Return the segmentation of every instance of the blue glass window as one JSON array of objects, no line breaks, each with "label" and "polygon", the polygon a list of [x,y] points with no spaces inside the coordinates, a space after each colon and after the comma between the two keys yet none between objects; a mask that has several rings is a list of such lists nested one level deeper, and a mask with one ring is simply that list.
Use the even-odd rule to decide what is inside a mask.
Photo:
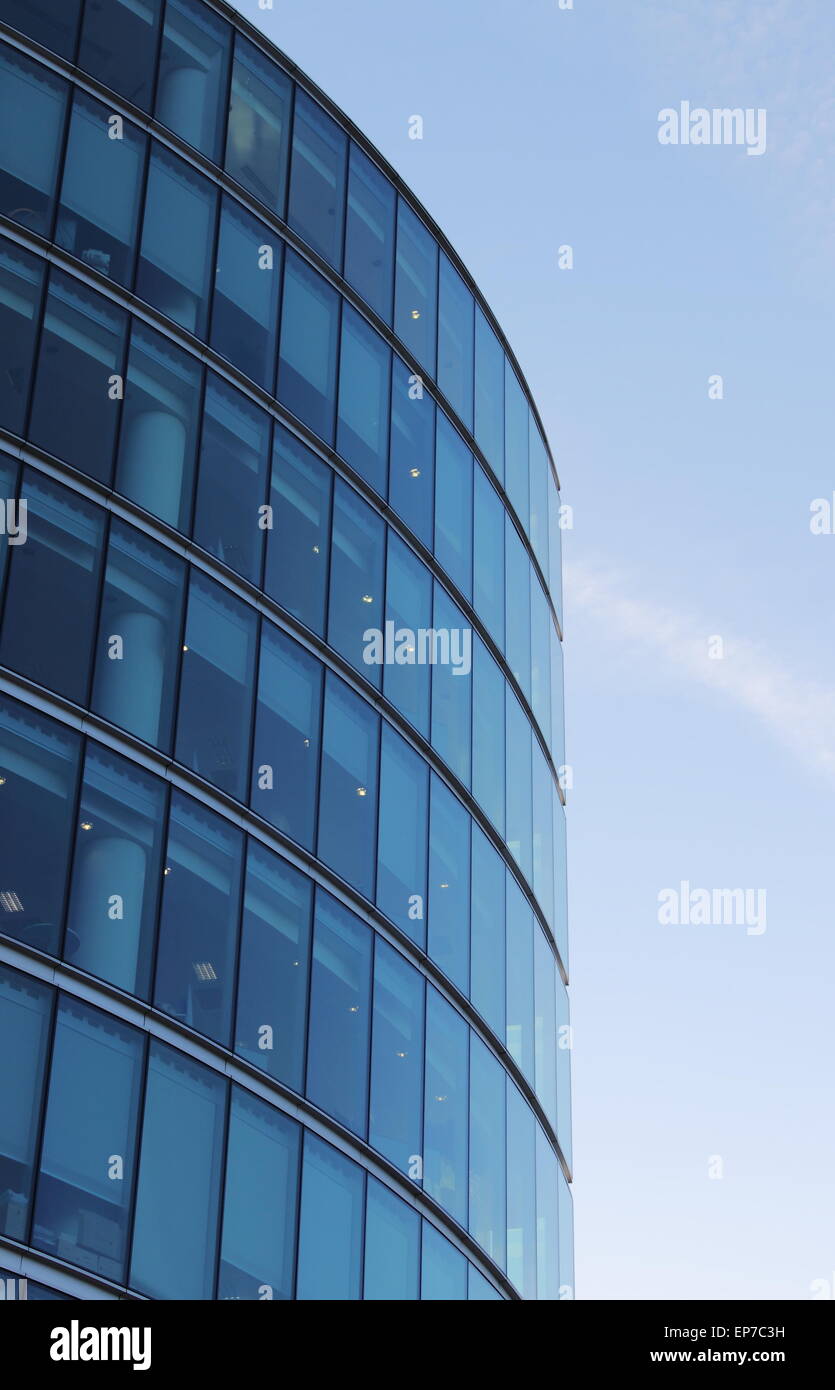
[{"label": "blue glass window", "polygon": [[562,621],[562,577],[561,536],[561,509],[560,496],[553,476],[549,471],[548,482],[549,526],[549,592],[560,622]]},{"label": "blue glass window", "polygon": [[255,659],[258,621],[254,610],[194,569],[191,577],[179,700],[176,748],[177,759],[239,800],[245,800],[248,781]]},{"label": "blue glass window", "polygon": [[31,379],[34,351],[39,325],[39,310],[44,274],[44,262],[7,242],[0,246],[0,425],[16,434],[23,431]]},{"label": "blue glass window", "polygon": [[530,491],[530,526],[529,533],[533,549],[544,575],[548,576],[549,564],[548,521],[548,485],[550,466],[543,438],[532,412],[530,412],[529,419]]},{"label": "blue glass window", "polygon": [[329,554],[330,513],[333,472],[328,466],[286,429],[276,424],[270,502],[272,524],[268,532],[265,587],[268,594],[290,613],[320,635],[324,632]]},{"label": "blue glass window", "polygon": [[445,254],[441,254],[439,284],[438,357],[438,384],[457,414],[469,429],[473,429],[474,325],[474,302],[472,294]]},{"label": "blue glass window", "polygon": [[312,902],[312,882],[253,839],[249,839],[239,970],[235,1052],[301,1094],[303,1086]]},{"label": "blue glass window", "polygon": [[[26,1242],[33,1175],[40,1118],[45,1059],[53,993],[52,989],[0,963],[0,1054],[7,1060],[0,1073],[0,1232],[14,1241]],[[5,747],[0,755],[5,764]]]},{"label": "blue glass window", "polygon": [[468,1162],[468,1054],[469,1030],[463,1018],[430,985],[427,998],[424,1157],[424,1189],[455,1219],[465,1226],[467,1217]]},{"label": "blue glass window", "polygon": [[507,872],[506,920],[506,973],[507,985],[506,1046],[514,1060],[531,1084],[534,1080],[534,1014],[533,913],[513,876]]},{"label": "blue glass window", "polygon": [[[480,466],[474,469],[474,561],[473,606],[500,650],[504,652],[505,642],[505,512],[502,502]],[[514,613],[514,623],[519,616]]]},{"label": "blue glass window", "polygon": [[435,371],[437,305],[438,245],[422,222],[403,199],[398,199],[394,331],[417,360],[433,375]]},{"label": "blue glass window", "polygon": [[549,639],[552,626],[550,612],[544,591],[535,573],[531,569],[530,582],[531,612],[531,705],[534,717],[547,742],[550,743],[551,730],[550,723],[550,708],[551,704],[550,681],[551,653]]},{"label": "blue glass window", "polygon": [[442,413],[438,411],[435,483],[435,554],[439,563],[464,595],[469,599],[472,594],[473,478],[473,464],[472,455],[457,432]]},{"label": "blue glass window", "polygon": [[533,857],[532,790],[532,734],[530,725],[515,695],[508,690],[506,705],[506,759],[507,767],[506,790],[506,843],[528,881],[532,881]]},{"label": "blue glass window", "polygon": [[464,807],[438,777],[432,774],[431,794],[428,917],[429,917],[428,954],[463,992],[467,993],[469,977],[470,865],[470,816]]},{"label": "blue glass window", "polygon": [[473,824],[472,856],[471,980],[470,999],[496,1035],[502,1040],[505,1036],[505,867],[502,858],[478,826]]},{"label": "blue glass window", "polygon": [[0,7],[0,19],[31,37],[43,46],[69,59],[74,55],[81,0],[2,0]]},{"label": "blue glass window", "polygon": [[542,1300],[559,1300],[559,1271],[558,1197],[559,1167],[556,1155],[537,1124],[536,1133],[536,1199],[537,1299]]},{"label": "blue glass window", "polygon": [[529,558],[519,535],[508,516],[506,520],[506,657],[508,665],[526,697],[530,700],[531,689],[530,581],[531,573]]},{"label": "blue glass window", "polygon": [[117,489],[156,517],[187,533],[190,524],[192,484],[199,421],[202,369],[195,360],[158,333],[135,323],[132,332],[117,468]]},{"label": "blue glass window", "polygon": [[194,1029],[226,1045],[230,1038],[241,875],[242,835],[235,827],[191,798],[177,792],[172,795],[156,968],[154,1005]]},{"label": "blue glass window", "polygon": [[336,394],[336,370],[339,314],[339,297],[337,292],[293,253],[286,254],[277,396],[281,402],[316,434],[329,443],[333,443]]},{"label": "blue glass window", "polygon": [[344,276],[347,281],[387,324],[391,322],[393,293],[395,212],[396,195],[390,181],[353,142],[350,147]]},{"label": "blue glass window", "polygon": [[68,84],[38,64],[4,46],[0,59],[0,214],[44,236],[50,235]]},{"label": "blue glass window", "polygon": [[565,811],[554,785],[552,799],[554,834],[554,913],[553,928],[556,941],[563,963],[567,968],[568,962],[567,913],[566,829]]},{"label": "blue glass window", "polygon": [[296,1298],[300,1300],[338,1301],[357,1300],[361,1297],[361,1274],[363,1245],[364,1173],[362,1168],[308,1131],[305,1135]]},{"label": "blue glass window", "polygon": [[549,745],[553,762],[559,774],[565,763],[564,720],[564,684],[562,644],[553,621],[549,619],[550,677],[551,718]]},{"label": "blue glass window", "polygon": [[384,565],[385,525],[379,515],[342,480],[337,478],[334,493],[328,634],[328,642],[378,688],[382,685],[382,653],[374,648],[365,633],[382,630],[384,607]]},{"label": "blue glass window", "polygon": [[89,741],[85,760],[68,917],[63,956],[74,966],[99,977],[139,998],[147,998],[162,866],[161,859],[166,800],[166,782],[147,773],[129,761]]},{"label": "blue glass window", "polygon": [[10,548],[9,532],[11,532],[13,544],[19,544],[24,533],[21,526],[22,516],[16,501],[18,466],[17,461],[7,456],[0,456],[0,506],[4,507],[5,525],[0,540],[0,598],[1,600],[7,556]]},{"label": "blue glass window", "polygon": [[470,1070],[470,1124],[469,1231],[486,1252],[502,1269],[506,1269],[506,1159],[505,1136],[506,1122],[505,1073],[501,1065],[480,1040],[474,1036],[471,1043]]},{"label": "blue glass window", "polygon": [[548,923],[553,924],[554,908],[554,874],[552,802],[554,785],[550,770],[537,739],[532,738],[533,763],[532,768],[532,825],[533,835],[532,842],[533,858],[531,883],[536,897]]},{"label": "blue glass window", "polygon": [[307,1097],[348,1128],[363,1137],[367,1131],[368,1086],[371,1001],[371,965],[373,934],[369,928],[322,889],[317,891],[313,942],[307,1082]]},{"label": "blue glass window", "polygon": [[235,1086],[232,1094],[227,1157],[218,1299],[265,1300],[292,1299],[295,1258],[296,1215],[299,1174],[300,1127],[271,1106]]},{"label": "blue glass window", "polygon": [[368,1179],[365,1239],[364,1285],[364,1300],[402,1301],[418,1299],[420,1274],[420,1231],[421,1219],[418,1213],[373,1177]]},{"label": "blue glass window", "polygon": [[145,111],[150,110],[162,0],[144,0],[140,6],[133,0],[89,0],[85,8],[78,64],[81,69],[97,78],[103,85],[120,93]]},{"label": "blue glass window", "polygon": [[425,936],[427,855],[426,844],[429,769],[425,761],[385,722],[382,732],[377,890],[377,906],[420,946],[424,946]]},{"label": "blue glass window", "polygon": [[475,439],[500,483],[504,481],[504,353],[495,333],[488,323],[480,307],[476,307],[475,320],[475,393],[474,428]]},{"label": "blue glass window", "polygon": [[284,216],[289,147],[292,83],[285,73],[241,35],[236,34],[226,151],[226,171],[250,192],[280,216]]},{"label": "blue glass window", "polygon": [[158,1300],[210,1300],[213,1292],[226,1094],[226,1083],[219,1075],[170,1048],[152,1039],[145,1101],[130,1281],[132,1286]]},{"label": "blue glass window", "polygon": [[525,1299],[535,1299],[537,1295],[536,1188],[536,1161],[535,1148],[536,1126],[533,1114],[515,1086],[509,1082],[507,1089],[507,1274]]},{"label": "blue glass window", "polygon": [[[439,634],[441,659],[434,662],[432,673],[432,744],[451,770],[466,785],[470,784],[471,762],[471,719],[472,687],[471,654],[472,632],[461,611],[436,580],[434,587],[434,631]],[[449,659],[444,659],[444,642],[448,642]]]},{"label": "blue glass window", "polygon": [[391,351],[383,340],[349,304],[343,311],[339,385],[339,405],[336,446],[338,453],[384,498],[387,490],[387,461],[388,457]]},{"label": "blue glass window", "polygon": [[[158,145],[154,145],[150,160],[140,255],[136,280],[136,293],[184,328],[202,338],[206,335],[208,316],[208,296],[212,278],[215,223],[216,192],[211,182],[185,162]],[[177,235],[171,235],[172,226],[177,228]]]},{"label": "blue glass window", "polygon": [[392,384],[392,408],[389,485],[389,500],[392,507],[429,550],[433,544],[434,502],[435,404],[431,396],[424,391],[420,378],[410,372],[400,359],[395,357]]},{"label": "blue glass window", "polygon": [[471,1263],[468,1267],[468,1301],[502,1301],[502,1296],[496,1289]]},{"label": "blue glass window", "polygon": [[309,849],[313,849],[319,763],[322,686],[322,665],[272,624],[264,623],[262,633],[251,798],[251,807],[278,829]]},{"label": "blue glass window", "polygon": [[59,246],[95,270],[123,285],[131,284],[146,145],[146,135],[98,102],[77,91],[71,117],[55,239]]},{"label": "blue glass window", "polygon": [[281,240],[262,223],[225,196],[222,206],[210,343],[214,349],[264,388],[272,390],[275,374],[276,342],[283,248]]},{"label": "blue glass window", "polygon": [[378,768],[379,718],[363,700],[332,674],[327,674],[322,767],[319,806],[318,855],[332,868],[368,898],[373,899],[376,847],[376,815]]},{"label": "blue glass window", "polygon": [[301,89],[296,89],[288,222],[331,266],[341,269],[348,138],[335,121]]},{"label": "blue glass window", "polygon": [[557,1120],[556,1127],[559,1144],[570,1170],[572,1163],[571,1100],[571,1034],[568,996],[561,975],[555,970],[556,998],[557,1057]]},{"label": "blue glass window", "polygon": [[421,630],[428,631],[432,625],[432,577],[430,571],[390,527],[388,533],[388,558],[386,580],[386,623],[393,625],[385,630],[391,637],[391,659],[384,665],[384,693],[424,736],[429,734],[431,668],[422,656]]},{"label": "blue glass window", "polygon": [[29,433],[33,443],[109,486],[112,478],[114,452],[119,423],[123,359],[128,316],[102,296],[88,290],[74,278],[53,269],[46,303]]},{"label": "blue glass window", "polygon": [[496,828],[503,834],[505,821],[505,694],[506,686],[503,674],[477,634],[474,638],[473,663],[473,763],[472,786],[473,794]]},{"label": "blue glass window", "polygon": [[135,528],[114,517],[111,526],[97,649],[92,707],[105,718],[166,752],[170,749],[173,714],[181,645],[181,621],[185,572],[183,560]]},{"label": "blue glass window", "polygon": [[265,511],[270,449],[270,417],[211,372],[206,390],[194,524],[194,539],[207,550],[256,585],[260,580],[266,515]]},{"label": "blue glass window", "polygon": [[571,1191],[561,1169],[558,1169],[558,1207],[560,1292],[563,1298],[574,1298],[574,1267],[573,1200]]},{"label": "blue glass window", "polygon": [[124,1280],[135,1165],[135,1144],[144,1055],[144,1035],[98,1010],[64,996],[58,1010],[33,1231],[34,1246],[119,1283]]},{"label": "blue glass window", "polygon": [[557,1043],[556,1026],[555,963],[553,954],[539,925],[534,925],[534,975],[535,1013],[534,1017],[535,1083],[536,1094],[552,1127],[556,1128],[557,1114]]},{"label": "blue glass window", "polygon": [[157,119],[218,164],[226,119],[226,97],[231,28],[199,0],[167,0],[156,104]]},{"label": "blue glass window", "polygon": [[528,404],[522,388],[510,363],[506,360],[505,367],[505,489],[523,527],[527,527],[529,519]]},{"label": "blue glass window", "polygon": [[31,470],[25,470],[21,494],[28,503],[27,543],[13,548],[10,558],[1,650],[3,662],[38,683],[81,704],[86,704],[102,556],[105,513],[69,490]]},{"label": "blue glass window", "polygon": [[430,1223],[424,1220],[423,1225],[421,1283],[421,1301],[461,1301],[467,1299],[467,1261],[463,1253],[458,1250]]},{"label": "blue glass window", "polygon": [[411,1178],[418,1178],[422,1135],[425,983],[422,975],[379,936],[375,944],[370,1109],[370,1144]]}]

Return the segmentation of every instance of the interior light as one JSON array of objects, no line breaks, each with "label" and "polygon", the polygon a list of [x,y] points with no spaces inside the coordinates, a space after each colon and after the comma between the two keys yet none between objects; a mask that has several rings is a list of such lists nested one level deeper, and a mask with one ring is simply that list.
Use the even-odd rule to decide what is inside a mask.
[{"label": "interior light", "polygon": [[414,308],[411,312],[411,316],[413,320],[418,320],[420,317],[420,311]]},{"label": "interior light", "polygon": [[373,597],[367,593],[362,596],[362,601],[367,604],[371,604],[373,601]]},{"label": "interior light", "polygon": [[357,787],[357,795],[364,798],[367,794],[367,789],[363,786]]},{"label": "interior light", "polygon": [[205,981],[217,980],[217,975],[211,962],[194,962],[193,967],[198,980]]},{"label": "interior light", "polygon": [[19,912],[24,910],[22,902],[14,890],[7,890],[0,893],[0,904],[5,912]]},{"label": "interior light", "polygon": [[420,475],[420,469],[414,466],[410,471],[410,477],[417,479]]},{"label": "interior light", "polygon": [[81,829],[85,831],[89,831],[93,828],[93,824],[90,820],[86,820],[81,822]]}]

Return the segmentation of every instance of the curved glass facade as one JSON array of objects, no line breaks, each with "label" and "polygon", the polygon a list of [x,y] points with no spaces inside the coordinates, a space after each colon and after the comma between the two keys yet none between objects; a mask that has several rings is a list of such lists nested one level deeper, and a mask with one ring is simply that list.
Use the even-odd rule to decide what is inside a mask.
[{"label": "curved glass facade", "polygon": [[501,331],[451,248],[395,175],[320,92],[229,7],[213,0],[0,1],[0,971],[0,1040],[19,1065],[0,1074],[0,1264],[56,1297],[190,1299],[553,1299],[573,1296],[559,480],[533,404]]}]

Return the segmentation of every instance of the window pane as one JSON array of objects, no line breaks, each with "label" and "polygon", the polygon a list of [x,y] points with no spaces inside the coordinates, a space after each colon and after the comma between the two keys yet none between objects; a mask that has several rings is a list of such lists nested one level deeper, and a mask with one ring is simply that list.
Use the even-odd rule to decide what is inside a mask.
[{"label": "window pane", "polygon": [[216,163],[220,162],[221,137],[226,121],[225,104],[231,28],[197,0],[167,0],[156,107],[157,118]]},{"label": "window pane", "polygon": [[74,1000],[62,996],[58,1011],[33,1232],[35,1247],[120,1283],[124,1280],[132,1193],[135,1175],[134,1158],[139,1100],[144,1058],[144,1038],[140,1032]]},{"label": "window pane", "polygon": [[504,481],[504,353],[496,336],[479,307],[475,309],[475,396],[474,429],[476,441],[499,481]]},{"label": "window pane", "polygon": [[415,1177],[421,1152],[424,1042],[424,1004],[425,988],[423,976],[382,939],[378,938],[375,945],[374,970],[374,1012],[372,1032],[370,1139],[371,1145],[410,1177]]},{"label": "window pane", "polygon": [[471,703],[472,693],[471,652],[472,632],[459,608],[451,600],[439,583],[434,583],[434,630],[447,635],[449,659],[443,660],[443,644],[441,662],[432,666],[432,744],[454,774],[469,787],[471,771]]},{"label": "window pane", "polygon": [[28,500],[27,543],[14,548],[10,560],[1,649],[3,662],[38,683],[81,704],[86,704],[102,556],[105,512],[31,470],[25,470],[21,495]]},{"label": "window pane", "polygon": [[28,59],[4,46],[0,59],[0,213],[47,238],[50,233],[64,119],[67,84]]},{"label": "window pane", "polygon": [[238,922],[242,845],[241,832],[191,798],[177,792],[172,796],[156,969],[154,1005],[194,1029],[227,1045],[230,1037]]},{"label": "window pane", "polygon": [[247,213],[228,198],[224,198],[220,227],[212,320],[211,345],[261,386],[272,391],[274,380],[279,297],[283,248],[280,240],[262,223]]},{"label": "window pane", "polygon": [[420,946],[424,946],[426,905],[426,842],[429,770],[425,761],[388,725],[384,723],[382,733],[377,900],[378,907]]},{"label": "window pane", "polygon": [[423,1226],[421,1284],[421,1300],[459,1301],[467,1299],[467,1259],[432,1225],[424,1219]]},{"label": "window pane", "polygon": [[[215,225],[216,192],[209,180],[174,155],[154,144],[150,161],[140,255],[136,280],[136,293],[183,327],[202,338],[206,335],[209,291],[213,270],[212,259]],[[171,236],[171,227],[177,227],[177,236]]]},{"label": "window pane", "polygon": [[530,488],[530,537],[534,551],[544,575],[548,576],[549,562],[548,529],[548,483],[550,467],[544,442],[538,426],[531,411],[529,418]]},{"label": "window pane", "polygon": [[420,380],[395,356],[392,386],[392,407],[389,496],[391,506],[430,551],[433,545],[434,499],[435,404],[431,396],[423,390]]},{"label": "window pane", "polygon": [[440,258],[438,348],[438,384],[455,411],[469,429],[473,429],[474,320],[474,299],[463,280],[446,256],[442,254]]},{"label": "window pane", "polygon": [[329,443],[333,443],[336,388],[336,360],[338,335],[339,297],[334,289],[292,253],[287,252],[285,266],[280,354],[277,393],[279,400],[316,434]]},{"label": "window pane", "polygon": [[17,702],[1,698],[0,703],[0,788],[6,817],[0,844],[0,928],[4,934],[54,955],[59,949],[70,848],[72,841],[80,738]]},{"label": "window pane", "polygon": [[535,895],[548,923],[553,924],[554,908],[554,869],[552,803],[554,788],[553,778],[538,741],[532,738],[533,766],[533,844],[533,859],[532,884]]},{"label": "window pane", "polygon": [[392,1301],[417,1300],[419,1295],[420,1215],[371,1176],[368,1183],[365,1240],[364,1299]]},{"label": "window pane", "polygon": [[409,350],[433,376],[435,371],[435,354],[438,250],[436,242],[419,218],[401,198],[398,202],[395,302],[395,332]]},{"label": "window pane", "polygon": [[296,1298],[300,1300],[344,1301],[360,1299],[363,1234],[364,1176],[362,1168],[307,1131],[305,1135]]},{"label": "window pane", "polygon": [[81,0],[3,0],[0,4],[0,19],[34,39],[45,47],[67,58],[73,58]]},{"label": "window pane", "polygon": [[311,929],[312,887],[310,881],[271,851],[249,839],[238,987],[235,1051],[300,1094],[303,1090],[304,1054]]},{"label": "window pane", "polygon": [[336,450],[381,496],[386,497],[389,430],[389,414],[391,351],[382,339],[349,304],[343,312],[339,387],[339,408]]},{"label": "window pane", "polygon": [[555,981],[556,966],[553,954],[539,925],[534,924],[534,979],[535,1001],[534,1033],[535,1047],[535,1088],[537,1096],[552,1127],[556,1128],[557,1108],[557,1083],[556,1076],[557,1054]]},{"label": "window pane", "polygon": [[468,1158],[468,1056],[469,1030],[463,1018],[430,986],[428,990],[426,1031],[426,1081],[424,1147],[424,1189],[451,1215],[464,1226],[467,1218]]},{"label": "window pane", "polygon": [[114,518],[111,528],[98,642],[92,707],[101,715],[155,746],[169,751],[177,673],[181,646],[181,622],[185,566],[182,560],[138,530]]},{"label": "window pane", "polygon": [[481,640],[476,635],[474,643],[473,718],[473,794],[500,833],[504,831],[505,794],[505,678]]},{"label": "window pane", "polygon": [[492,1030],[502,1041],[505,1035],[505,866],[500,856],[481,830],[474,824],[472,850],[472,911],[471,934],[472,950],[470,999]]},{"label": "window pane", "polygon": [[386,695],[424,736],[428,736],[430,707],[430,667],[421,651],[420,630],[428,631],[432,625],[432,575],[409,547],[389,527],[388,534],[388,558],[386,584],[386,636],[391,638],[391,653],[384,667],[384,690]]},{"label": "window pane", "polygon": [[533,1114],[514,1085],[509,1082],[507,1090],[507,1274],[525,1299],[536,1299],[537,1285],[535,1155],[535,1122]]},{"label": "window pane", "polygon": [[313,849],[319,763],[322,668],[320,663],[271,624],[265,623],[262,630],[251,803],[252,808],[278,829],[309,849]]},{"label": "window pane", "polygon": [[99,0],[87,4],[83,24],[79,60],[80,68],[96,77],[104,85],[122,94],[143,110],[149,110],[150,106],[162,0],[142,0],[141,4],[133,0]]},{"label": "window pane", "polygon": [[474,567],[473,606],[501,651],[505,649],[505,511],[502,503],[480,466],[474,469]]},{"label": "window pane", "polygon": [[[0,248],[0,425],[17,435],[23,432],[31,379],[33,357],[39,324],[39,310],[45,263],[28,253],[9,244],[3,244]],[[2,193],[2,182],[0,178],[0,197]]]},{"label": "window pane", "polygon": [[205,400],[194,526],[194,538],[198,543],[237,572],[256,584],[260,581],[264,531],[263,523],[269,461],[270,418],[250,401],[210,372]]},{"label": "window pane", "polygon": [[506,958],[507,974],[507,1008],[506,1041],[507,1049],[528,1080],[533,1084],[534,1076],[534,1058],[533,1035],[534,1013],[533,946],[533,914],[513,876],[508,871],[506,908],[507,944]]},{"label": "window pane", "polygon": [[559,971],[555,969],[557,1044],[557,1139],[570,1170],[572,1163],[571,1100],[571,1051],[572,1041],[568,995]]},{"label": "window pane", "polygon": [[519,535],[508,516],[506,520],[506,660],[527,699],[531,697],[530,570],[529,558]]},{"label": "window pane", "polygon": [[382,683],[382,666],[379,653],[372,649],[365,633],[382,629],[384,589],[384,563],[385,525],[380,516],[342,480],[337,478],[334,494],[328,633],[328,642],[379,688]]},{"label": "window pane", "polygon": [[344,278],[387,323],[391,322],[393,293],[395,192],[389,180],[353,142],[350,149]]},{"label": "window pane", "polygon": [[470,1156],[469,1231],[491,1258],[504,1270],[506,1266],[506,1248],[505,1073],[501,1065],[478,1038],[473,1037],[471,1049],[470,1095]]},{"label": "window pane", "polygon": [[495,1288],[471,1263],[468,1267],[468,1300],[473,1301],[502,1301],[502,1296]]},{"label": "window pane", "polygon": [[469,975],[470,863],[470,816],[464,807],[437,776],[433,775],[431,790],[429,883],[429,955],[462,991],[467,992]]},{"label": "window pane", "polygon": [[506,360],[505,367],[505,487],[511,503],[515,509],[523,527],[527,528],[529,517],[528,441],[528,426],[529,408],[522,388],[510,363]]},{"label": "window pane", "polygon": [[35,444],[109,486],[112,478],[114,452],[120,416],[121,378],[128,315],[69,276],[53,269],[46,304],[29,434]]},{"label": "window pane", "polygon": [[328,569],[332,470],[280,424],[276,424],[270,501],[272,527],[268,531],[265,587],[268,594],[290,613],[320,635],[324,632]]},{"label": "window pane", "polygon": [[192,483],[199,418],[202,367],[158,333],[133,325],[117,469],[117,489],[157,517],[186,533],[190,525]]},{"label": "window pane", "polygon": [[445,416],[438,411],[435,492],[435,556],[452,580],[468,599],[472,595],[473,460],[469,450]]},{"label": "window pane", "polygon": [[[0,1053],[7,1061],[0,1071],[0,1232],[14,1241],[26,1242],[35,1155],[38,1134],[46,1050],[53,990],[0,963]],[[5,747],[0,756],[5,761]]]},{"label": "window pane", "polygon": [[536,1131],[536,1168],[537,1296],[538,1300],[559,1300],[558,1184],[559,1178],[557,1157],[540,1128],[537,1124]]},{"label": "window pane", "polygon": [[532,793],[532,734],[530,725],[515,695],[508,691],[506,706],[507,719],[506,742],[507,775],[506,782],[506,843],[529,883],[532,881],[533,856]]},{"label": "window pane", "polygon": [[295,1257],[296,1212],[299,1179],[300,1127],[269,1105],[235,1086],[232,1093],[225,1189],[218,1299],[268,1300],[292,1298]]},{"label": "window pane", "polygon": [[368,898],[373,899],[376,844],[376,825],[379,718],[365,702],[336,677],[328,672],[324,726],[324,748],[319,805],[318,855],[332,868]]},{"label": "window pane", "polygon": [[368,1075],[371,963],[373,934],[371,929],[319,888],[316,897],[311,988],[307,1088],[308,1099],[363,1138],[367,1132]]},{"label": "window pane", "polygon": [[147,138],[129,122],[113,127],[113,113],[104,105],[76,92],[70,124],[55,240],[58,245],[96,270],[123,285],[129,285],[132,279],[138,213]]},{"label": "window pane", "polygon": [[530,582],[531,612],[531,703],[533,714],[546,741],[550,744],[550,666],[551,656],[549,640],[552,625],[550,613],[544,591],[535,573],[531,569]]},{"label": "window pane", "polygon": [[302,90],[296,88],[288,223],[330,264],[339,270],[342,262],[342,235],[345,199],[347,137],[334,120]]},{"label": "window pane", "polygon": [[287,173],[292,86],[289,78],[240,34],[236,34],[226,153],[226,171],[272,210],[283,216]]},{"label": "window pane", "polygon": [[559,1267],[560,1287],[563,1297],[574,1298],[573,1206],[572,1193],[560,1168],[558,1176],[559,1250]]},{"label": "window pane", "polygon": [[76,841],[64,960],[141,998],[147,998],[161,871],[161,858],[166,798],[166,782],[142,771],[132,763],[90,742],[87,747]]},{"label": "window pane", "polygon": [[145,1103],[130,1284],[155,1299],[178,1300],[211,1299],[213,1291],[226,1090],[226,1082],[208,1069],[164,1045],[152,1040]]},{"label": "window pane", "polygon": [[566,836],[566,825],[565,810],[561,803],[555,785],[552,790],[552,798],[554,833],[554,915],[553,928],[557,946],[564,965],[568,966],[567,914]]},{"label": "window pane", "polygon": [[552,758],[559,776],[565,764],[564,697],[563,654],[562,645],[553,621],[549,617],[550,677],[551,715],[549,746]]},{"label": "window pane", "polygon": [[549,473],[548,483],[549,503],[549,590],[558,617],[562,622],[561,525],[561,511],[560,496],[552,475]]},{"label": "window pane", "polygon": [[1,603],[7,556],[10,550],[20,543],[26,533],[22,523],[23,519],[17,496],[18,463],[6,455],[0,455],[0,505],[4,510],[5,524],[0,540],[0,603]]},{"label": "window pane", "polygon": [[192,570],[180,688],[176,749],[176,758],[239,800],[245,800],[248,781],[254,674],[258,617],[252,609],[209,579]]}]

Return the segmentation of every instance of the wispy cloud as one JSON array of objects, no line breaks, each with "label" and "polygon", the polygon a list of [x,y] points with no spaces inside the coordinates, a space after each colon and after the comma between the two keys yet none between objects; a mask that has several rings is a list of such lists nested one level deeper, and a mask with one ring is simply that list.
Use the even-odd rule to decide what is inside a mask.
[{"label": "wispy cloud", "polygon": [[[656,664],[644,663],[648,677],[657,677],[659,667],[713,691],[760,720],[765,729],[813,771],[835,777],[835,689],[797,677],[780,665],[763,645],[708,626],[694,614],[674,611],[657,602],[628,592],[628,579],[611,571],[575,564],[566,567],[566,607],[570,625],[593,622],[604,630],[607,638],[656,656]],[[717,635],[722,636],[723,656],[719,660],[710,657],[709,639]]]}]

